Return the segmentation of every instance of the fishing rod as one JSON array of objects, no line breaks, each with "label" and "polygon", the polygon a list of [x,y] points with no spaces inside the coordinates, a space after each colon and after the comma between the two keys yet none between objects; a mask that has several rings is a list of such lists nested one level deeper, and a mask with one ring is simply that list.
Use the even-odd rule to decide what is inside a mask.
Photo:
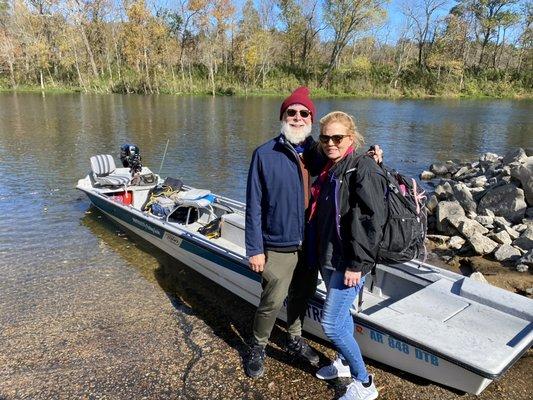
[{"label": "fishing rod", "polygon": [[167,139],[167,140],[163,156],[159,169],[158,174],[160,177],[161,171],[163,166],[167,151],[169,143],[169,139]]}]

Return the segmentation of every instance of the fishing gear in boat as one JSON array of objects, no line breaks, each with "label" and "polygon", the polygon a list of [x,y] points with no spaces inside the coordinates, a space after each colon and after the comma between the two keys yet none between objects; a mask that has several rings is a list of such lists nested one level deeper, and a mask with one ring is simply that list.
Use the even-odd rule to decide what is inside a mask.
[{"label": "fishing gear in boat", "polygon": [[218,238],[221,236],[221,218],[216,218],[204,226],[198,229],[198,232],[204,235],[209,239]]}]

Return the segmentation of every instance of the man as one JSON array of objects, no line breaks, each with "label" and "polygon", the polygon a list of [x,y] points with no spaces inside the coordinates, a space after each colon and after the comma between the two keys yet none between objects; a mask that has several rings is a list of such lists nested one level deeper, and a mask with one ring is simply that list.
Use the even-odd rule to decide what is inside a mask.
[{"label": "man", "polygon": [[248,176],[245,239],[250,268],[254,271],[262,274],[262,291],[260,301],[253,321],[253,336],[249,353],[245,360],[245,370],[248,376],[255,378],[262,376],[264,371],[265,348],[279,312],[287,295],[287,326],[288,334],[286,350],[292,355],[302,358],[314,365],[318,364],[319,358],[317,354],[301,337],[303,320],[306,312],[308,299],[315,293],[317,280],[318,269],[308,269],[303,261],[301,253],[304,236],[305,212],[309,202],[310,173],[303,161],[303,152],[314,145],[314,140],[310,137],[313,119],[316,112],[315,107],[309,96],[308,88],[300,87],[284,100],[280,108],[281,134],[277,137],[258,147],[253,154]]}]

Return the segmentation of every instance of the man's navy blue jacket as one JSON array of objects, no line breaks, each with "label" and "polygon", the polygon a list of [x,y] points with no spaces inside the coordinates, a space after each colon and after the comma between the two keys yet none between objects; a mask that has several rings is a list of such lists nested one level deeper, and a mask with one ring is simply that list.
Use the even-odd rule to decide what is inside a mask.
[{"label": "man's navy blue jacket", "polygon": [[[298,159],[299,156],[282,134],[260,146],[253,153],[247,181],[245,238],[246,252],[248,257],[263,253],[267,249],[297,248],[301,246],[304,238],[305,213],[304,192],[301,172]],[[304,148],[308,148],[314,144],[314,139],[307,137]]]}]

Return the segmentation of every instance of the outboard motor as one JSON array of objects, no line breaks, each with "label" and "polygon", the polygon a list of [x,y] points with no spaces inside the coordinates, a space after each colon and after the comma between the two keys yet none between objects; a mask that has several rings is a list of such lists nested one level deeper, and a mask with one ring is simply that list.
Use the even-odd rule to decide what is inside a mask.
[{"label": "outboard motor", "polygon": [[133,177],[136,173],[140,173],[142,170],[141,155],[138,147],[132,144],[123,144],[120,149],[120,159],[122,163],[123,167],[128,167]]}]

